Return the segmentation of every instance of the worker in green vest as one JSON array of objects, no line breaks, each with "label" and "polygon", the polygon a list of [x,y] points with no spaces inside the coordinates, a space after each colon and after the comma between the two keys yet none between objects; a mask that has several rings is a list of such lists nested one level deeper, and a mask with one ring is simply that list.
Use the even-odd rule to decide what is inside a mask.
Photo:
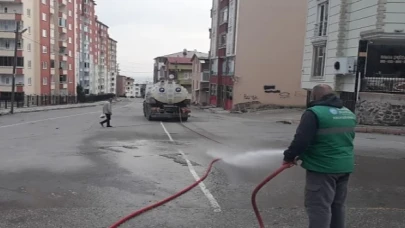
[{"label": "worker in green vest", "polygon": [[353,143],[355,136],[356,118],[355,114],[343,106],[342,100],[336,96],[330,86],[321,84],[314,87],[311,93],[312,100],[309,104],[307,109],[303,114],[292,143],[284,153],[284,163],[292,163],[296,164],[297,160],[302,160],[301,166],[306,170],[305,206],[309,220],[309,228],[345,228],[345,206],[349,177],[354,168],[354,158]]}]

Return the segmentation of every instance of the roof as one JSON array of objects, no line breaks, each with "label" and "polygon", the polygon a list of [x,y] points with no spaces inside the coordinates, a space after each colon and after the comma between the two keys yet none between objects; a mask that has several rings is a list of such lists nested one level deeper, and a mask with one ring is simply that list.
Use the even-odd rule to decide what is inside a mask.
[{"label": "roof", "polygon": [[[183,52],[176,52],[178,53],[174,53],[166,55],[156,57],[155,60],[158,58],[176,57],[184,57]],[[196,51],[196,50],[192,51],[186,51],[186,56],[184,56],[191,59],[192,58],[194,54],[204,54],[204,53]]]},{"label": "roof", "polygon": [[190,61],[193,61],[196,57],[201,60],[208,60],[209,58],[209,57],[208,53],[204,53],[199,52],[195,53],[192,57]]},{"label": "roof", "polygon": [[97,19],[96,18],[96,22],[108,28],[109,28],[109,26]]},{"label": "roof", "polygon": [[109,36],[108,35],[108,39],[115,42],[115,43],[119,43],[117,41]]},{"label": "roof", "polygon": [[166,60],[167,58],[167,62],[171,63],[184,64],[191,64],[191,58],[183,57],[167,57]]}]

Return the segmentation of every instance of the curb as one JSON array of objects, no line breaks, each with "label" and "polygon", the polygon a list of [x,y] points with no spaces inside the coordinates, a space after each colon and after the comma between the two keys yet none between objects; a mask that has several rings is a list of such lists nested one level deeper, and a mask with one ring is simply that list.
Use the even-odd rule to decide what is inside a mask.
[{"label": "curb", "polygon": [[361,133],[373,133],[391,135],[405,135],[405,129],[394,129],[378,127],[370,127],[364,126],[366,127],[356,127],[356,132]]}]

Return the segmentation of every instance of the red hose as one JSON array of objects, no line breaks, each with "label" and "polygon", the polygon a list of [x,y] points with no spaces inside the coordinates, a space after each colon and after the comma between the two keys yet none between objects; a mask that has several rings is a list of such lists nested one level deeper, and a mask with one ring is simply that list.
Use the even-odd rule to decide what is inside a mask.
[{"label": "red hose", "polygon": [[[212,168],[213,164],[222,159],[215,159],[210,163],[208,168],[204,176],[194,183],[181,191],[163,200],[151,205],[134,212],[123,218],[118,221],[109,228],[117,228],[121,225],[130,220],[146,212],[162,205],[180,196],[189,191],[195,187],[200,183],[206,179],[210,172]],[[258,192],[264,185],[275,177],[284,170],[293,166],[293,164],[285,164],[282,166],[263,181],[255,188],[252,194],[252,199],[251,197],[253,207],[258,221],[260,225],[260,228],[264,228],[264,224],[256,204],[256,196]]]},{"label": "red hose", "polygon": [[212,168],[213,164],[222,159],[215,159],[210,163],[208,168],[204,176],[202,177],[197,181],[188,187],[177,193],[161,201],[136,211],[125,217],[116,222],[114,225],[110,226],[110,228],[117,228],[121,225],[137,216],[138,216],[150,210],[160,206],[180,196],[189,191],[195,187],[204,180],[206,179],[210,172]]},{"label": "red hose", "polygon": [[288,164],[284,164],[278,169],[260,183],[254,190],[251,197],[251,200],[254,211],[259,224],[260,228],[265,228],[263,221],[257,206],[256,201],[256,196],[260,189],[271,180],[274,178],[283,171],[293,166],[294,165],[290,163]]}]

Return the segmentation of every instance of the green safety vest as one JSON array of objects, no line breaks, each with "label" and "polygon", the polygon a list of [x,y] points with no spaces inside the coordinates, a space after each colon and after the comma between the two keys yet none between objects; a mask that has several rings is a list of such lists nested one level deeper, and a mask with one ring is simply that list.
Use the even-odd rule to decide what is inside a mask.
[{"label": "green safety vest", "polygon": [[328,106],[315,106],[307,109],[312,111],[317,116],[318,122],[318,129],[316,137],[314,141],[307,149],[300,158],[302,161],[302,167],[307,170],[322,173],[351,173],[354,169],[354,159],[353,142],[355,135],[355,129],[357,121],[355,114],[346,108],[336,108]]}]

